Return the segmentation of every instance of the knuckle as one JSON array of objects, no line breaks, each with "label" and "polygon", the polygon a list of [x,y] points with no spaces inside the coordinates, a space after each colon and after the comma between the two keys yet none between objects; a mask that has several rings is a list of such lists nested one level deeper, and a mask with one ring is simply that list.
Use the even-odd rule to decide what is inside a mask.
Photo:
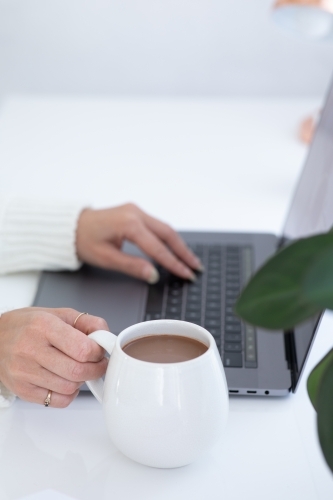
[{"label": "knuckle", "polygon": [[106,321],[102,318],[98,318],[100,317],[96,318],[95,325],[98,330],[108,330],[108,325]]},{"label": "knuckle", "polygon": [[173,238],[175,234],[173,229],[172,228],[172,227],[165,223],[163,229],[165,237],[169,239]]},{"label": "knuckle", "polygon": [[32,333],[39,332],[45,332],[49,326],[49,324],[48,320],[45,316],[44,314],[36,314],[30,319],[28,328]]},{"label": "knuckle", "polygon": [[91,355],[92,349],[90,345],[91,340],[90,338],[90,343],[87,338],[83,338],[80,346],[78,346],[76,358],[76,360],[83,363],[89,361]]},{"label": "knuckle", "polygon": [[137,205],[131,202],[124,204],[124,207],[128,212],[137,213],[138,209]]},{"label": "knuckle", "polygon": [[78,382],[84,381],[84,368],[83,364],[78,362],[74,362],[74,363],[71,370],[71,377],[73,381]]},{"label": "knuckle", "polygon": [[140,226],[138,219],[134,216],[132,215],[128,215],[126,219],[126,222],[127,232],[130,237],[134,237],[138,234]]},{"label": "knuckle", "polygon": [[59,400],[55,406],[59,408],[65,408],[69,406],[71,402],[75,399],[76,395],[76,393],[72,395],[62,395],[59,399]]},{"label": "knuckle", "polygon": [[73,395],[78,389],[80,385],[79,383],[68,381],[64,381],[61,386],[60,391],[62,395]]}]

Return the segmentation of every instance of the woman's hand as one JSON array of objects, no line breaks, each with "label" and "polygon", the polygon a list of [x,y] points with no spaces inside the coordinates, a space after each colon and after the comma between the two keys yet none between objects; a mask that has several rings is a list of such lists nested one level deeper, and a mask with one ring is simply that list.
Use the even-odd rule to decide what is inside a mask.
[{"label": "woman's hand", "polygon": [[135,244],[147,255],[173,273],[185,279],[194,280],[196,276],[191,269],[202,270],[202,265],[199,259],[191,252],[182,239],[170,226],[150,216],[131,203],[118,207],[101,210],[84,210],[79,218],[76,243],[78,256],[81,260],[90,264],[123,272],[146,281],[151,284],[157,282],[159,278],[158,272],[150,262],[144,259],[128,255],[121,251],[123,242],[127,240]]},{"label": "woman's hand", "polygon": [[72,309],[25,308],[5,313],[0,318],[0,379],[7,388],[22,399],[36,403],[43,404],[49,390],[53,391],[50,406],[61,408],[68,406],[77,395],[80,387],[84,381],[98,378],[105,374],[107,366],[107,360],[104,356],[104,350],[86,335],[99,329],[108,330],[108,326],[103,319],[88,315],[80,316],[74,328],[74,321],[80,313]]}]

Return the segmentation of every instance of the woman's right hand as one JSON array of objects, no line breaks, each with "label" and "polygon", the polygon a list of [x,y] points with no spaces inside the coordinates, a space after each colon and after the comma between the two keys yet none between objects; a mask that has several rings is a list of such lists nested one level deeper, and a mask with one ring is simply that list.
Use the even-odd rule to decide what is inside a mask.
[{"label": "woman's right hand", "polygon": [[3,314],[0,318],[0,380],[6,387],[23,400],[43,404],[49,390],[52,391],[50,406],[54,407],[63,408],[69,405],[77,395],[80,387],[84,381],[98,378],[104,375],[108,362],[104,355],[104,350],[92,340],[86,336],[96,330],[108,330],[108,326],[103,319],[88,315],[81,315],[74,328],[74,321],[80,313],[72,309],[58,309],[36,308],[31,307],[11,311]]}]

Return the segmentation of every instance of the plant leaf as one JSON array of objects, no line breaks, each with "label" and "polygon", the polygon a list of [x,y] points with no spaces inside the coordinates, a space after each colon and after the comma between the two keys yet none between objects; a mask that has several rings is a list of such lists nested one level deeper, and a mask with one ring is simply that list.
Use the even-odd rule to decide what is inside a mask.
[{"label": "plant leaf", "polygon": [[304,293],[308,300],[322,308],[333,309],[333,249],[330,247],[319,253],[317,257],[310,266],[305,276],[303,286]]},{"label": "plant leaf", "polygon": [[[307,388],[308,392],[311,402],[317,412],[317,399],[321,381],[324,374],[327,368],[331,365],[333,365],[333,348],[313,369],[310,374],[307,381]],[[333,393],[333,387],[332,389],[332,395]]]},{"label": "plant leaf", "polygon": [[267,261],[264,265],[252,278],[243,291],[236,304],[235,310],[237,314],[249,323],[269,329],[289,329],[321,311],[322,306],[312,302],[303,291],[304,282],[309,270],[318,259],[321,254],[327,250],[333,252],[333,233],[329,232],[303,239],[289,245]]},{"label": "plant leaf", "polygon": [[317,423],[319,439],[322,450],[327,463],[333,473],[333,397],[333,361],[327,367],[324,372],[321,379],[317,396]]}]

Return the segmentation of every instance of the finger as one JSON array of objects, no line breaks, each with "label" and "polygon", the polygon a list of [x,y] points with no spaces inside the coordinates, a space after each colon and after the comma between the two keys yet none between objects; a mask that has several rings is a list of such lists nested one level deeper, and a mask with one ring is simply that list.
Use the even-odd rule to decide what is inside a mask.
[{"label": "finger", "polygon": [[[39,404],[44,405],[46,399],[48,394],[49,389],[44,388],[35,386],[31,384],[26,384],[22,389],[17,395],[23,400]],[[79,393],[79,389],[76,392],[70,395],[66,395],[52,391],[51,396],[51,400],[49,406],[56,408],[64,408],[68,406],[77,396]]]},{"label": "finger", "polygon": [[79,389],[83,382],[76,382],[66,379],[61,376],[55,374],[50,371],[42,366],[39,366],[37,370],[27,376],[26,377],[26,381],[35,386],[50,390],[57,393],[67,395],[72,395]]},{"label": "finger", "polygon": [[45,337],[51,345],[74,360],[84,363],[87,362],[99,362],[104,356],[105,351],[94,341],[88,337],[81,331],[69,325],[62,321],[54,315],[46,314],[38,316],[39,328],[45,330]]},{"label": "finger", "polygon": [[132,226],[130,233],[126,235],[128,239],[137,245],[149,256],[174,274],[186,279],[195,280],[195,275],[189,267],[183,263],[162,243],[160,239],[155,236],[145,225],[140,223],[135,226]]},{"label": "finger", "polygon": [[168,225],[144,213],[143,214],[143,219],[149,229],[152,231],[171,248],[176,255],[190,267],[199,271],[203,271],[203,265],[199,258],[191,251],[177,232],[175,231]]},{"label": "finger", "polygon": [[125,273],[136,278],[144,280],[151,284],[156,283],[159,279],[159,275],[155,267],[145,259],[129,255],[106,243],[100,250],[100,255],[101,261],[105,267],[121,272]]},{"label": "finger", "polygon": [[[51,381],[51,379],[56,383],[61,383],[51,378],[52,374],[56,375],[70,382],[82,383],[87,380],[93,380],[102,377],[105,373],[108,365],[108,361],[105,357],[97,362],[81,362],[76,360],[51,346],[36,353],[36,361],[44,370],[43,375],[50,378],[41,385],[48,387],[48,385]],[[37,372],[36,378],[32,381],[38,386],[42,377],[40,376],[41,372]],[[46,374],[45,372],[49,372],[51,374]]]},{"label": "finger", "polygon": [[[48,308],[41,308],[39,309],[50,313],[56,316],[66,323],[74,328],[74,323],[76,319],[75,328],[79,330],[87,335],[95,331],[100,330],[105,330],[110,331],[107,322],[102,318],[88,314],[81,315],[79,319],[78,316],[82,313],[74,309],[68,308],[58,308],[54,309]],[[34,308],[35,310],[38,308]]]}]

